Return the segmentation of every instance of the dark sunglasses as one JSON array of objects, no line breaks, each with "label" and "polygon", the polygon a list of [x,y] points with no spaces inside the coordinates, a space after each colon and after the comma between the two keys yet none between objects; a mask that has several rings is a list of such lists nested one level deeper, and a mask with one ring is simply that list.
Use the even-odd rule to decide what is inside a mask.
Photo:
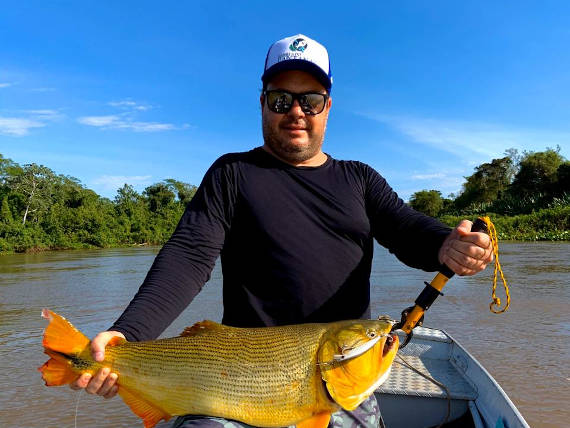
[{"label": "dark sunglasses", "polygon": [[311,92],[303,93],[292,93],[282,90],[264,90],[263,93],[267,101],[267,106],[272,112],[280,114],[285,114],[289,112],[293,105],[294,100],[297,100],[303,112],[309,115],[316,115],[322,112],[324,109],[329,96],[328,94],[316,93]]}]

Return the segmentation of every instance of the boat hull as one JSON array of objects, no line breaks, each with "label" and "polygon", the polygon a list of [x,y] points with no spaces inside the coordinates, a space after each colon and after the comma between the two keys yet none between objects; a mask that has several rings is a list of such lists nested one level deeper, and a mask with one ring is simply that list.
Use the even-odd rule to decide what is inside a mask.
[{"label": "boat hull", "polygon": [[[476,359],[448,334],[442,330],[419,327],[414,330],[414,336],[408,345],[400,351],[394,362],[390,378],[375,392],[387,427],[423,428],[437,426],[446,420],[450,422],[463,417],[471,420],[474,428],[502,426],[512,428],[529,428],[528,424],[501,387]],[[444,385],[447,390],[427,379],[406,365],[407,363],[425,375]]]}]

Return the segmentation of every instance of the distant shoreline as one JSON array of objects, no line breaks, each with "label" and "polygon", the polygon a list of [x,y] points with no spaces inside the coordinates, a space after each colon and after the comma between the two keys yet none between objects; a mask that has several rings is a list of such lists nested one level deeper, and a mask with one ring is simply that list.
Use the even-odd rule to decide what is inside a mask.
[{"label": "distant shoreline", "polygon": [[[0,252],[0,257],[11,255],[21,255],[28,254],[26,255],[45,253],[53,253],[67,251],[82,251],[114,249],[144,248],[150,248],[155,247],[159,250],[163,244],[150,244],[148,245],[132,245],[116,246],[100,247],[92,246],[88,247],[62,248],[55,249],[43,248],[36,248],[27,250],[23,252]],[[570,238],[563,240],[541,240],[537,239],[533,240],[522,240],[500,239],[500,243],[537,243],[541,242],[543,243],[547,242],[554,243],[570,243]]]},{"label": "distant shoreline", "polygon": [[[527,215],[508,216],[489,215],[497,230],[499,241],[518,242],[570,242],[570,206],[565,209],[555,215],[549,210],[543,210]],[[18,254],[30,254],[48,252],[83,250],[110,249],[153,247],[160,247],[166,242],[158,242],[154,243],[145,242],[141,243],[128,243],[116,245],[98,246],[79,243],[73,246],[52,248],[48,247],[35,247],[29,248],[24,251],[12,251],[0,252],[0,256]],[[473,221],[478,217],[470,216],[444,216],[438,220],[452,228],[464,219]]]},{"label": "distant shoreline", "polygon": [[[496,228],[499,241],[532,242],[541,241],[557,242],[570,241],[570,206],[540,209],[529,214],[520,214],[512,216],[507,216],[490,213],[485,213],[480,216],[488,215]],[[25,248],[25,245],[21,245],[19,250],[0,251],[0,255],[15,254],[30,254],[48,251],[97,249],[110,248],[126,248],[152,246],[162,246],[171,234],[167,229],[174,230],[174,222],[168,226],[163,226],[163,232],[156,236],[156,241],[112,243],[107,240],[105,245],[95,245],[84,242],[69,242],[70,245],[42,245],[41,241],[29,242],[29,247]],[[444,215],[438,219],[450,227],[454,227],[463,219],[474,221],[479,215]]]},{"label": "distant shoreline", "polygon": [[140,244],[135,244],[115,245],[105,246],[103,247],[91,245],[80,245],[71,247],[59,248],[36,247],[27,249],[24,251],[10,251],[0,252],[0,256],[8,255],[21,254],[35,254],[52,252],[67,251],[78,251],[93,250],[116,249],[141,248],[150,248],[155,247],[160,248],[164,243],[144,243]]}]

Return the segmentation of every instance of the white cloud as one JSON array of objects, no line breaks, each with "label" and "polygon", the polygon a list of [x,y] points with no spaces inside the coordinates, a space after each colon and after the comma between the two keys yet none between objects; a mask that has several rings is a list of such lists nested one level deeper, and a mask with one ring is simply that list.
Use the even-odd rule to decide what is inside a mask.
[{"label": "white cloud", "polygon": [[60,113],[56,110],[46,109],[37,109],[35,110],[23,110],[27,113],[44,116],[52,116],[57,115]]},{"label": "white cloud", "polygon": [[31,129],[36,128],[40,128],[45,126],[45,124],[41,122],[27,118],[9,117],[0,117],[0,134],[11,136],[16,136],[16,137],[28,135]]},{"label": "white cloud", "polygon": [[474,121],[446,120],[399,116],[362,114],[365,116],[394,128],[415,141],[455,155],[462,159],[475,165],[480,161],[484,159],[488,160],[493,157],[503,156],[504,151],[509,148],[515,148],[522,150],[542,151],[547,147],[570,146],[570,132],[560,132],[548,130],[517,128],[497,124]]},{"label": "white cloud", "polygon": [[151,109],[152,107],[151,105],[138,103],[130,99],[125,99],[127,100],[116,101],[112,101],[108,103],[111,106],[123,109],[142,111],[146,111]]},{"label": "white cloud", "polygon": [[12,86],[12,83],[6,82],[0,82],[0,88],[4,88]]},{"label": "white cloud", "polygon": [[133,185],[135,187],[147,185],[151,184],[150,180],[152,176],[151,175],[139,176],[119,176],[103,175],[91,181],[91,184],[95,185],[102,191],[106,192],[111,191],[115,191],[120,188],[125,184]]},{"label": "white cloud", "polygon": [[106,116],[92,116],[80,117],[78,120],[79,123],[86,125],[104,128],[105,129],[122,129],[131,130],[137,132],[158,132],[178,129],[175,125],[167,123],[150,122],[134,121],[127,117],[120,115],[108,115]]},{"label": "white cloud", "polygon": [[108,105],[122,111],[111,115],[91,116],[84,116],[77,119],[79,123],[90,126],[99,127],[105,129],[120,129],[143,133],[168,131],[173,130],[180,130],[192,128],[190,124],[175,125],[171,123],[165,123],[150,121],[144,121],[138,120],[138,113],[153,109],[153,106],[135,101],[129,98],[121,100],[113,101],[107,103]]},{"label": "white cloud", "polygon": [[173,124],[152,122],[129,122],[122,125],[122,127],[133,130],[137,132],[153,132],[171,130],[177,129]]},{"label": "white cloud", "polygon": [[412,175],[411,178],[415,180],[428,180],[440,178],[444,178],[445,176],[445,174],[441,173],[434,173],[432,174],[420,174]]},{"label": "white cloud", "polygon": [[48,109],[39,109],[37,110],[20,110],[16,111],[19,115],[23,114],[25,116],[15,117],[0,117],[0,134],[17,137],[29,135],[31,129],[44,127],[48,124],[46,122],[54,121],[64,117],[58,110]]},{"label": "white cloud", "polygon": [[113,125],[119,123],[121,120],[119,116],[113,115],[109,115],[107,116],[92,116],[80,117],[78,120],[79,123],[86,125],[98,127],[113,127]]},{"label": "white cloud", "polygon": [[35,110],[23,110],[23,112],[31,116],[32,118],[43,121],[54,121],[62,118],[63,116],[58,110],[48,109],[37,109]]}]

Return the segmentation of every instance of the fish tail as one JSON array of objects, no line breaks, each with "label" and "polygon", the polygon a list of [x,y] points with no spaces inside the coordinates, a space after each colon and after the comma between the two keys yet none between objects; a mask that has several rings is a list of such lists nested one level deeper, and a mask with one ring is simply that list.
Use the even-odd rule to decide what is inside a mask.
[{"label": "fish tail", "polygon": [[51,358],[39,368],[46,386],[56,386],[68,384],[77,378],[78,372],[73,369],[73,363],[72,359],[76,357],[89,346],[90,340],[63,317],[47,309],[42,309],[42,317],[50,321],[44,332],[43,340],[44,352]]}]

